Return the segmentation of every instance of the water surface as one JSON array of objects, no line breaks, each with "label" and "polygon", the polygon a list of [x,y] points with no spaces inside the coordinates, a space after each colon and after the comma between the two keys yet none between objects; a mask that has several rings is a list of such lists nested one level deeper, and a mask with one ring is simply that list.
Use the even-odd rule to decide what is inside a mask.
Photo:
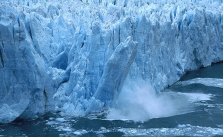
[{"label": "water surface", "polygon": [[[177,84],[172,86],[159,95],[149,95],[147,100],[147,93],[141,92],[144,97],[136,101],[131,98],[126,98],[124,103],[120,101],[122,107],[117,107],[107,116],[98,116],[92,115],[88,117],[74,118],[64,118],[59,115],[47,115],[37,120],[23,121],[16,121],[12,123],[0,125],[0,136],[37,136],[46,137],[69,136],[79,136],[88,137],[96,136],[101,137],[106,136],[110,137],[127,136],[171,136],[219,136],[223,135],[223,88],[197,83],[183,85]],[[199,69],[199,70],[190,72],[181,78],[181,81],[187,81],[196,78],[214,78],[223,79],[223,63],[218,63],[206,68]],[[150,104],[159,104],[157,107]],[[139,121],[141,117],[144,121]],[[122,112],[121,108],[126,111]],[[138,113],[138,117],[134,116]],[[132,119],[136,120],[128,120],[128,118]],[[127,106],[129,102],[129,108]],[[137,109],[138,105],[140,109]]]}]

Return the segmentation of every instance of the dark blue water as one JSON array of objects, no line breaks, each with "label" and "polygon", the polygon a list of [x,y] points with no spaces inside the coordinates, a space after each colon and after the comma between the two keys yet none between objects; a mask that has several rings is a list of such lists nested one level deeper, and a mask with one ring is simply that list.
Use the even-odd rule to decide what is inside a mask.
[{"label": "dark blue water", "polygon": [[[165,92],[196,93],[200,94],[211,95],[210,99],[197,101],[198,102],[191,103],[193,110],[182,114],[177,114],[172,116],[155,118],[142,122],[136,122],[129,120],[106,120],[106,118],[102,116],[98,116],[82,118],[63,118],[58,115],[48,115],[36,120],[26,121],[16,121],[12,123],[4,125],[0,125],[0,136],[33,136],[48,137],[69,136],[73,136],[94,137],[92,136],[102,137],[137,136],[166,136],[170,137],[175,136],[223,136],[223,88],[220,88],[212,86],[207,86],[200,84],[190,84],[182,86],[178,85],[174,85],[167,89]],[[186,74],[180,79],[183,81],[192,79],[197,78],[218,78],[223,79],[223,63],[218,63],[206,68],[199,69],[199,70],[190,72]]]}]

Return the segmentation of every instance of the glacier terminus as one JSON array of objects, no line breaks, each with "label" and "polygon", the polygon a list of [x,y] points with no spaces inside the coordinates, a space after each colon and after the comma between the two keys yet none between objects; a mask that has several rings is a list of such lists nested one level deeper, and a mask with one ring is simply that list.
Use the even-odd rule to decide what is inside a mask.
[{"label": "glacier terminus", "polygon": [[[209,66],[213,63],[219,62],[223,60],[223,2],[219,0],[116,0],[56,0],[52,1],[48,0],[0,0],[0,123],[9,123],[17,119],[35,119],[47,113],[59,113],[65,116],[84,116],[93,113],[101,112],[114,107],[120,94],[122,94],[126,81],[142,81],[152,87],[156,93],[158,93],[177,82],[186,72]],[[206,83],[198,79],[194,82]]]}]

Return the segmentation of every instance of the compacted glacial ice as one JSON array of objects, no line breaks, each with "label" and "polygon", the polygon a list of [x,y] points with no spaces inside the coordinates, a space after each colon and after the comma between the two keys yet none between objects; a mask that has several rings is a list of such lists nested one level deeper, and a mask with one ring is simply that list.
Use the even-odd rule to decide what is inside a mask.
[{"label": "compacted glacial ice", "polygon": [[119,95],[126,79],[133,81],[141,79],[150,85],[158,92],[178,81],[185,72],[208,66],[215,62],[223,61],[223,21],[222,4],[220,0],[209,0],[185,1],[164,0],[159,2],[151,0],[77,0],[56,0],[53,2],[46,0],[0,0],[0,123],[8,123],[16,119],[25,119],[36,118],[48,112],[61,112],[61,114],[75,116],[85,115],[92,112],[96,112],[113,106],[115,101]]}]

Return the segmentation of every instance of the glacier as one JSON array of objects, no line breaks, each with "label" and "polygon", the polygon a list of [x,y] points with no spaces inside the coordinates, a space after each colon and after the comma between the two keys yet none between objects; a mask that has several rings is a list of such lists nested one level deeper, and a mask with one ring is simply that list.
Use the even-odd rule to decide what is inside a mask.
[{"label": "glacier", "polygon": [[205,67],[223,60],[223,5],[221,0],[183,0],[179,1],[173,0],[96,0],[56,0],[53,2],[46,0],[0,0],[0,123],[8,123],[18,119],[30,119],[37,118],[47,113],[59,112],[63,115],[74,116],[83,116],[90,113],[99,112],[113,107],[114,103],[122,91],[122,87],[127,79],[131,81],[142,80],[152,86],[157,93],[178,81],[187,71],[195,70],[201,67]]}]

